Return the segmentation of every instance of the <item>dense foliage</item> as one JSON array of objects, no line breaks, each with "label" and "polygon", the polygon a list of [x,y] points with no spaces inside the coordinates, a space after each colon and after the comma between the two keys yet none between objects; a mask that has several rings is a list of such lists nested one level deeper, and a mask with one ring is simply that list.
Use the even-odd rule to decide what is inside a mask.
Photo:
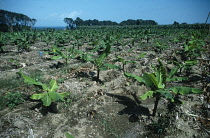
[{"label": "dense foliage", "polygon": [[87,20],[82,20],[81,18],[77,17],[76,20],[74,20],[71,18],[64,18],[64,22],[68,24],[67,28],[71,29],[75,28],[77,26],[98,26],[115,25],[157,25],[158,23],[153,20],[145,20],[139,19],[135,20],[131,19],[126,20],[119,23],[108,20],[102,21],[100,21],[96,19],[90,20],[91,19]]},{"label": "dense foliage", "polygon": [[36,19],[32,19],[25,15],[24,14],[12,12],[4,10],[0,10],[0,31],[8,31],[13,32],[15,30],[22,30],[24,28],[29,28],[35,25]]}]

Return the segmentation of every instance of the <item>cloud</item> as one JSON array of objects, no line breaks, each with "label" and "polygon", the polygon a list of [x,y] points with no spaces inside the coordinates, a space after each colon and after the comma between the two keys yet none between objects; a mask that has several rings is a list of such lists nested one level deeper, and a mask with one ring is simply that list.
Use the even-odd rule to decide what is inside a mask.
[{"label": "cloud", "polygon": [[82,11],[74,11],[70,13],[66,13],[60,14],[62,15],[59,17],[63,18],[67,18],[65,17],[69,18],[73,18],[77,17],[82,14]]},{"label": "cloud", "polygon": [[52,17],[56,17],[59,16],[58,13],[53,13],[48,16]]}]

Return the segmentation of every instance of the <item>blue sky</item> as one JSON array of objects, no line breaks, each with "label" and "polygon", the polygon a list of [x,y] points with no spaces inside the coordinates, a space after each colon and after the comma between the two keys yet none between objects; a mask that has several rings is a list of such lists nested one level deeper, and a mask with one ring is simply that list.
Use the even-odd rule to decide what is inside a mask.
[{"label": "blue sky", "polygon": [[[210,0],[0,0],[0,9],[7,10],[14,12],[25,14],[31,18],[37,19],[37,22],[35,26],[66,26],[63,20],[65,17],[74,18],[79,17],[84,20],[90,19],[107,20],[115,21],[119,23],[124,20],[131,19],[141,19],[145,20],[149,19],[154,20],[160,24],[171,24],[175,21],[181,23],[185,22],[190,23],[204,23],[210,10]],[[208,22],[210,24],[210,18]]]}]

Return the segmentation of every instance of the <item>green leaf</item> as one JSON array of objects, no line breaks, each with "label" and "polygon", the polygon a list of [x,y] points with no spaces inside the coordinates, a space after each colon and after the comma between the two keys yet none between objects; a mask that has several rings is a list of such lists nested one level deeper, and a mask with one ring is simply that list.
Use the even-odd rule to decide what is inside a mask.
[{"label": "green leaf", "polygon": [[164,84],[166,81],[166,77],[167,79],[166,74],[166,70],[161,61],[160,62],[160,58],[159,60],[158,58],[159,66],[157,66],[157,68],[156,75],[157,73],[156,77],[158,82],[158,86],[160,86],[157,88],[164,88]]},{"label": "green leaf", "polygon": [[46,94],[34,94],[29,98],[36,100],[42,99],[45,95]]},{"label": "green leaf", "polygon": [[59,88],[55,79],[54,81],[53,78],[50,82],[50,91],[49,89],[50,92],[55,91]]},{"label": "green leaf", "polygon": [[108,70],[108,67],[104,66],[102,67],[100,67],[99,70]]},{"label": "green leaf", "polygon": [[47,85],[43,84],[41,84],[43,90],[48,91],[49,91],[49,89]]},{"label": "green leaf", "polygon": [[184,62],[186,63],[184,64],[189,65],[196,65],[197,64],[197,60],[188,60]]},{"label": "green leaf", "polygon": [[159,92],[161,95],[162,96],[168,99],[172,99],[171,100],[173,99],[173,95],[171,94],[169,90],[164,90],[166,89],[160,90],[162,89],[156,91]]},{"label": "green leaf", "polygon": [[145,57],[147,53],[142,53],[136,58],[141,58]]},{"label": "green leaf", "polygon": [[67,132],[64,133],[67,138],[74,138],[72,135]]},{"label": "green leaf", "polygon": [[56,101],[61,99],[62,100],[63,100],[62,96],[58,93],[56,92],[49,92],[49,95],[52,100]]},{"label": "green leaf", "polygon": [[48,106],[51,105],[52,101],[52,100],[49,96],[47,92],[42,99],[41,99],[43,103],[44,106]]},{"label": "green leaf", "polygon": [[184,51],[187,52],[189,51],[189,46],[188,45],[184,45]]},{"label": "green leaf", "polygon": [[140,96],[140,98],[143,100],[147,100],[145,99],[150,98],[154,96],[152,95],[156,92],[154,91],[147,91],[146,93]]},{"label": "green leaf", "polygon": [[117,58],[117,61],[119,61],[123,63],[125,62],[125,58],[124,60],[123,58],[119,56],[115,57]]},{"label": "green leaf", "polygon": [[177,72],[180,67],[174,67],[174,69],[173,67],[168,75],[168,78],[166,79],[171,78],[172,78]]},{"label": "green leaf", "polygon": [[[154,88],[156,91],[158,88],[158,84],[157,80],[154,75],[155,74],[152,74],[144,73],[142,77],[146,86],[152,88]],[[155,89],[154,87],[155,85]]]},{"label": "green leaf", "polygon": [[49,87],[48,89],[47,85],[40,83],[42,82],[37,82],[37,81],[29,77],[22,73],[22,69],[19,73],[24,79],[24,82],[27,83],[35,85],[42,86],[43,90],[49,90]]},{"label": "green leaf", "polygon": [[103,65],[106,66],[111,69],[120,69],[122,67],[112,64],[107,64],[109,63]]},{"label": "green leaf", "polygon": [[124,74],[126,77],[134,79],[138,81],[139,82],[144,82],[144,79],[143,78],[133,74],[129,73],[124,73]]},{"label": "green leaf", "polygon": [[106,57],[106,53],[103,53],[95,60],[97,64],[102,64],[103,61]]},{"label": "green leaf", "polygon": [[202,90],[200,89],[188,87],[173,87],[169,89],[171,90],[176,94],[184,94],[182,95],[193,93],[197,94],[202,93]]},{"label": "green leaf", "polygon": [[29,77],[22,73],[21,74],[24,79],[25,84],[26,83],[38,85],[43,85],[39,82],[38,82],[35,80]]},{"label": "green leaf", "polygon": [[156,79],[158,83],[157,87],[158,85],[158,89],[161,89],[165,87],[165,84],[163,82],[165,78],[164,77],[162,74],[163,73],[159,71],[157,72],[156,73]]},{"label": "green leaf", "polygon": [[70,95],[70,92],[65,92],[63,93],[59,93],[59,95],[63,98],[68,95]]},{"label": "green leaf", "polygon": [[134,61],[125,61],[125,63],[137,63]]},{"label": "green leaf", "polygon": [[61,56],[63,57],[61,58],[65,58],[67,56],[59,49],[58,48],[57,53]]},{"label": "green leaf", "polygon": [[91,54],[84,54],[80,56],[84,61],[92,61],[93,63],[94,59],[90,57],[88,56],[94,56]]},{"label": "green leaf", "polygon": [[106,48],[103,52],[104,55],[105,53],[105,57],[109,55],[107,54],[110,54],[111,45],[108,44],[106,47]]},{"label": "green leaf", "polygon": [[64,57],[60,56],[54,56],[50,58],[54,60],[62,59]]},{"label": "green leaf", "polygon": [[174,77],[172,78],[167,78],[167,81],[184,81],[189,79],[186,77]]}]

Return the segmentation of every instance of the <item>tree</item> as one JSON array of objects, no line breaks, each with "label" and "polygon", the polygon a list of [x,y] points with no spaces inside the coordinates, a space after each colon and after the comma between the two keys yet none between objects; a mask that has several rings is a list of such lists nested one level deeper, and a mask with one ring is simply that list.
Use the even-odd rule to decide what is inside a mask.
[{"label": "tree", "polygon": [[29,28],[33,26],[34,24],[35,26],[36,19],[32,19],[27,16],[23,14],[12,12],[4,10],[0,10],[0,21],[1,31],[8,31],[13,32],[14,28],[20,30],[18,29],[25,28]]},{"label": "tree", "polygon": [[180,24],[178,22],[174,21],[173,25],[175,25],[175,26]]},{"label": "tree", "polygon": [[37,20],[33,18],[32,20],[31,18],[31,26],[34,26],[37,21]]},{"label": "tree", "polygon": [[119,24],[122,25],[157,25],[158,23],[153,20],[145,20],[139,19],[135,20],[129,19],[125,21],[123,21]]},{"label": "tree", "polygon": [[92,19],[86,20],[82,20],[81,18],[77,17],[76,20],[74,20],[71,18],[64,18],[64,22],[68,24],[68,28],[71,29],[75,28],[77,26],[95,26],[100,25],[98,26],[114,25],[157,25],[158,23],[153,20],[148,20],[136,19],[138,20],[129,19],[125,21],[123,21],[119,24],[116,22],[115,22],[108,20],[100,21],[96,19],[90,20]]},{"label": "tree", "polygon": [[100,24],[99,20],[95,19],[92,21],[92,25],[100,25]]},{"label": "tree", "polygon": [[69,25],[66,27],[69,29],[74,29],[76,26],[76,24],[75,24],[73,19],[71,18],[64,18],[64,22]]},{"label": "tree", "polygon": [[78,26],[84,25],[84,22],[81,18],[77,17],[75,21],[75,24]]}]

